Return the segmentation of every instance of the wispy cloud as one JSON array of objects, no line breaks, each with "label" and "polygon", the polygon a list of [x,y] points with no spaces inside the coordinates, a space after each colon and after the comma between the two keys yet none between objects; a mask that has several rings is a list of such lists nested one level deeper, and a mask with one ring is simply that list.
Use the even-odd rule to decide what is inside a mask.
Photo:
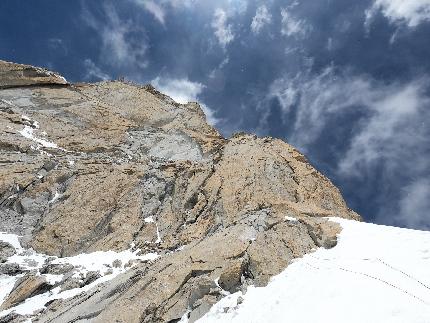
[{"label": "wispy cloud", "polygon": [[281,11],[282,23],[281,30],[281,34],[289,37],[292,36],[301,36],[305,35],[310,28],[310,27],[304,20],[296,18],[293,14],[290,13],[289,9],[285,8],[284,7]]},{"label": "wispy cloud", "polygon": [[272,19],[272,16],[265,5],[261,5],[261,6],[257,8],[255,16],[253,18],[251,25],[251,29],[254,34],[258,34],[262,28],[271,23]]},{"label": "wispy cloud", "polygon": [[68,53],[68,49],[66,45],[62,39],[58,38],[50,38],[47,40],[48,44],[48,45],[51,50],[58,51],[67,55]]},{"label": "wispy cloud", "polygon": [[108,80],[113,78],[108,74],[104,72],[97,66],[95,64],[91,59],[86,59],[84,60],[85,74],[84,79],[88,81],[97,80]]},{"label": "wispy cloud", "polygon": [[102,42],[102,46],[100,54],[100,60],[104,63],[116,67],[136,67],[145,68],[148,64],[146,57],[147,48],[145,30],[140,26],[135,24],[131,21],[120,18],[114,6],[108,4],[103,6],[104,19],[102,20],[92,14],[88,9],[84,7],[82,15],[82,19],[88,26],[92,28],[100,35]]},{"label": "wispy cloud", "polygon": [[395,220],[398,223],[406,223],[410,227],[420,229],[426,228],[430,229],[429,221],[430,199],[430,177],[428,177],[419,179],[403,188],[403,197],[400,201],[400,212],[396,215]]},{"label": "wispy cloud", "polygon": [[368,25],[373,17],[374,14],[380,10],[391,22],[396,23],[405,24],[410,27],[415,27],[421,23],[430,20],[430,0],[375,0],[373,4],[366,13],[366,24]]},{"label": "wispy cloud", "polygon": [[[169,96],[178,103],[185,104],[189,102],[199,102],[199,96],[206,86],[198,82],[193,82],[186,78],[166,78],[158,77],[151,81],[151,84],[161,92]],[[214,115],[214,111],[204,104],[205,103],[200,102],[201,106],[205,112],[208,122],[213,125],[217,124],[217,120]]]},{"label": "wispy cloud", "polygon": [[174,8],[181,8],[185,7],[188,8],[192,6],[195,6],[198,2],[195,1],[197,0],[163,0],[163,3],[167,3]]},{"label": "wispy cloud", "polygon": [[[338,151],[336,175],[340,178],[361,178],[365,176],[375,176],[385,183],[383,190],[388,190],[394,187],[399,188],[397,192],[400,197],[397,205],[388,207],[388,203],[393,203],[391,199],[384,200],[382,193],[379,208],[373,213],[384,222],[417,228],[423,225],[423,215],[427,210],[430,190],[425,187],[430,166],[430,129],[426,126],[430,121],[430,99],[427,91],[430,86],[430,79],[424,78],[404,83],[385,84],[364,76],[346,72],[337,74],[331,66],[318,76],[300,74],[293,78],[281,78],[272,83],[269,98],[277,98],[285,115],[294,111],[296,116],[293,122],[290,138],[291,143],[305,150],[330,132],[336,118],[350,116],[359,113],[363,118],[349,117],[348,124],[335,124],[336,129],[349,128],[343,140],[346,144],[346,149]],[[430,218],[426,218],[426,225],[430,229]],[[324,142],[328,149],[330,142]]]},{"label": "wispy cloud", "polygon": [[231,42],[233,41],[235,37],[232,30],[232,25],[227,22],[228,16],[227,18],[227,13],[222,9],[219,8],[215,10],[214,16],[212,22],[212,27],[220,45],[224,48]]},{"label": "wispy cloud", "polygon": [[146,10],[152,14],[156,20],[160,22],[163,25],[165,25],[165,9],[160,4],[155,2],[152,0],[134,0],[134,2],[141,6]]},{"label": "wispy cloud", "polygon": [[364,84],[366,92],[361,92],[362,98],[355,98],[357,104],[361,104],[373,114],[362,127],[359,133],[353,139],[349,148],[339,166],[339,170],[345,174],[352,174],[359,176],[361,168],[370,167],[381,160],[394,164],[393,169],[403,160],[405,149],[412,151],[430,144],[430,138],[426,138],[426,130],[420,131],[420,124],[426,115],[426,111],[429,106],[430,101],[425,95],[425,87],[421,80],[406,84],[372,88],[370,83]]}]

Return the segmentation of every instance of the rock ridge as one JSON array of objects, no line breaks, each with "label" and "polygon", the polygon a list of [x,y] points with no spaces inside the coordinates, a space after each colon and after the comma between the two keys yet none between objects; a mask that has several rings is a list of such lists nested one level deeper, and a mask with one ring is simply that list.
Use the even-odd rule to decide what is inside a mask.
[{"label": "rock ridge", "polygon": [[[339,191],[327,178],[311,166],[298,150],[281,140],[240,133],[226,140],[208,123],[198,103],[179,104],[149,85],[144,86],[118,81],[109,81],[91,84],[70,84],[59,74],[39,68],[0,61],[0,232],[20,235],[20,244],[48,257],[71,257],[98,252],[134,252],[158,254],[157,258],[135,260],[129,264],[115,263],[125,271],[108,281],[67,299],[52,299],[36,314],[8,314],[11,322],[19,322],[29,317],[36,322],[176,322],[186,317],[192,323],[207,312],[213,304],[228,293],[245,289],[251,285],[264,286],[270,278],[285,269],[292,260],[321,247],[328,248],[335,246],[340,227],[325,218],[330,216],[357,220],[361,217],[348,208]],[[46,263],[34,273],[16,267],[8,260],[2,266],[8,268],[9,276],[24,275],[19,284],[23,290],[32,290],[26,281],[43,283],[43,290],[81,288],[99,279],[103,273],[95,272],[92,279],[85,282],[71,279],[74,265],[59,268]],[[63,276],[63,280],[48,287],[40,275],[44,275],[55,267]],[[14,289],[5,303],[32,297]]]}]

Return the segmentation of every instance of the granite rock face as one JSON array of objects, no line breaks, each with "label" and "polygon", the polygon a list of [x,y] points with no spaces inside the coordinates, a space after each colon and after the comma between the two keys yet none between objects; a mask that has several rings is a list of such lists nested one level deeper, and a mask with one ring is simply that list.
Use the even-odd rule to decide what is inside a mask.
[{"label": "granite rock face", "polygon": [[59,75],[42,69],[0,61],[0,231],[22,235],[21,244],[46,254],[64,257],[101,250],[127,250],[131,245],[144,251],[157,252],[160,256],[157,260],[138,264],[109,282],[69,299],[54,301],[33,320],[39,322],[176,322],[187,312],[190,321],[196,320],[228,291],[232,292],[253,285],[265,285],[272,276],[278,274],[295,258],[300,257],[318,247],[333,248],[340,228],[323,217],[332,216],[360,220],[359,216],[348,208],[339,191],[329,180],[311,166],[300,152],[281,140],[239,133],[227,140],[208,124],[198,103],[178,104],[152,87],[114,81],[91,84],[69,84]]}]

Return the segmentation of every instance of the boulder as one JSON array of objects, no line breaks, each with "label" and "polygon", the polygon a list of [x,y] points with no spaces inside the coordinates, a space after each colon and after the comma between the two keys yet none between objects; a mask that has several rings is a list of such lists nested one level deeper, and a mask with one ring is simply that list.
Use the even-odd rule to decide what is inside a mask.
[{"label": "boulder", "polygon": [[239,288],[241,284],[241,279],[244,269],[244,265],[243,261],[237,261],[233,263],[222,272],[219,279],[218,283],[222,289],[232,293],[236,292]]},{"label": "boulder", "polygon": [[46,265],[45,265],[40,269],[40,273],[42,274],[46,274],[59,275],[65,274],[70,272],[73,271],[74,267],[73,265],[69,264],[60,264],[50,263]]},{"label": "boulder", "polygon": [[8,243],[3,241],[0,241],[0,263],[6,261],[7,258],[10,257],[16,253],[16,251],[14,247]]},{"label": "boulder", "polygon": [[24,301],[28,298],[44,292],[49,289],[49,285],[46,279],[42,276],[38,276],[31,274],[30,274],[18,279],[12,290],[6,298],[2,305],[0,306],[0,310],[5,310],[19,304]]},{"label": "boulder", "polygon": [[22,268],[19,264],[13,263],[0,263],[0,275],[5,275],[14,276],[22,273],[26,271],[26,270]]}]

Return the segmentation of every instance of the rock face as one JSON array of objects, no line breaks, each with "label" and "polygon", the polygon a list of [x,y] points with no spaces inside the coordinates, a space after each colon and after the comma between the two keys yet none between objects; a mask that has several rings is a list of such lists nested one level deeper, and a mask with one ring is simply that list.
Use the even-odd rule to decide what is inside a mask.
[{"label": "rock face", "polygon": [[27,65],[19,64],[15,64],[3,61],[0,61],[0,88],[4,88],[20,86],[35,86],[43,84],[58,85],[66,85],[67,81],[63,77],[56,73],[40,68]]},{"label": "rock face", "polygon": [[156,261],[141,263],[109,282],[73,298],[54,301],[33,320],[37,322],[176,322],[187,312],[191,321],[196,320],[228,291],[233,292],[249,285],[265,285],[271,277],[284,269],[292,260],[321,246],[329,248],[335,245],[339,227],[323,218],[329,216],[360,220],[359,216],[348,208],[337,188],[325,177],[312,167],[301,153],[281,140],[238,134],[229,139],[224,138],[206,122],[205,116],[197,103],[179,104],[151,87],[119,82],[105,82],[93,84],[69,84],[59,75],[42,69],[0,61],[0,230],[21,235],[23,244],[40,252],[62,257],[102,250],[124,251],[132,245],[144,251],[156,252],[161,256]]},{"label": "rock face", "polygon": [[26,299],[30,297],[41,293],[47,290],[48,285],[46,279],[40,276],[26,275],[18,280],[13,289],[4,302],[0,307],[0,310],[4,310],[9,308],[22,302]]}]

